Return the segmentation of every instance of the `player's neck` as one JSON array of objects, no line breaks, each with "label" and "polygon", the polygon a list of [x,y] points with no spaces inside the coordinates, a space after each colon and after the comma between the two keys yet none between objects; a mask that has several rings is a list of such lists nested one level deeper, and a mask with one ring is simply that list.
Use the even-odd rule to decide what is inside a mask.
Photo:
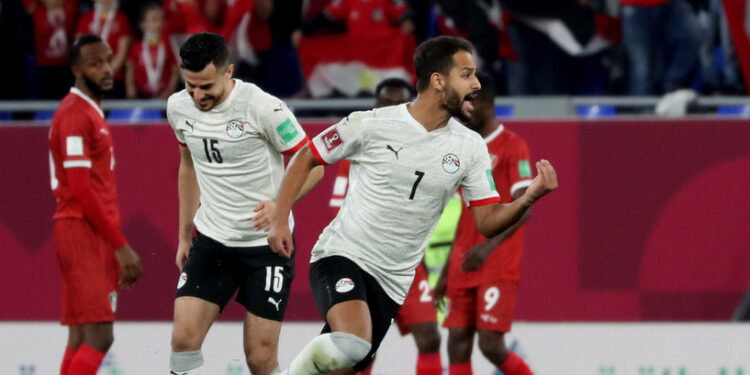
[{"label": "player's neck", "polygon": [[231,94],[236,85],[236,83],[234,79],[230,79],[230,81],[221,99],[217,102],[215,106],[217,106],[225,102],[227,99]]},{"label": "player's neck", "polygon": [[431,100],[424,94],[419,94],[412,104],[407,105],[407,109],[414,119],[418,121],[429,132],[446,126],[451,116],[445,109],[441,108],[437,100]]},{"label": "player's neck", "polygon": [[486,138],[497,130],[499,126],[499,123],[495,120],[494,115],[492,119],[485,119],[482,127],[480,128],[479,133],[483,138]]},{"label": "player's neck", "polygon": [[101,107],[101,102],[102,98],[101,94],[94,93],[83,80],[76,80],[75,85],[76,88],[97,104],[97,106]]}]

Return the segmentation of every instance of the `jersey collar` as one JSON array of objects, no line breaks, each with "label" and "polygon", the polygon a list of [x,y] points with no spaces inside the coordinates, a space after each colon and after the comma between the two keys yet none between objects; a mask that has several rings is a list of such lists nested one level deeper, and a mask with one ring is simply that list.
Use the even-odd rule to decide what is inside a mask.
[{"label": "jersey collar", "polygon": [[101,108],[88,96],[80,90],[75,87],[71,87],[70,92],[78,96],[87,102],[100,114],[102,118],[104,118],[104,114]]},{"label": "jersey collar", "polygon": [[503,131],[504,130],[504,126],[501,124],[500,124],[497,129],[490,134],[486,137],[484,139],[486,143],[489,143],[499,136]]}]

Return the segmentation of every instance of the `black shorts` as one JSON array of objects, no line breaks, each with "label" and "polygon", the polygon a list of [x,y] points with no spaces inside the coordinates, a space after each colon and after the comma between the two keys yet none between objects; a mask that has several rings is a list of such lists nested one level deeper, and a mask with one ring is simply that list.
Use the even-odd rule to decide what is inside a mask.
[{"label": "black shorts", "polygon": [[191,296],[217,304],[222,311],[233,295],[237,292],[236,300],[246,308],[248,312],[263,318],[278,321],[283,320],[294,275],[294,258],[288,259],[273,253],[269,246],[249,247],[228,247],[198,232],[193,239],[188,258],[179,279],[176,297]]},{"label": "black shorts", "polygon": [[[372,361],[375,354],[399,310],[401,306],[390,298],[373,276],[361,269],[356,263],[342,256],[331,256],[320,259],[310,265],[310,282],[316,303],[323,318],[325,321],[329,309],[339,303],[352,300],[362,300],[368,304],[372,323],[372,349],[364,359],[352,367],[356,371],[363,371]],[[331,331],[330,327],[327,322],[321,333],[326,333]]]}]

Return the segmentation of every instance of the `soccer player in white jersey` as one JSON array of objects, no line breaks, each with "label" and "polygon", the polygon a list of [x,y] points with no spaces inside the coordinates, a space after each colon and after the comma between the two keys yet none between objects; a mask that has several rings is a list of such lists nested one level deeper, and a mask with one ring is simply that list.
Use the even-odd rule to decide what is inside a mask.
[{"label": "soccer player in white jersey", "polygon": [[[279,334],[294,274],[294,260],[289,255],[279,256],[267,244],[267,230],[275,209],[275,198],[283,176],[283,155],[292,155],[308,142],[307,136],[291,112],[282,101],[266,93],[255,85],[231,78],[234,66],[228,63],[228,54],[223,37],[210,33],[200,33],[190,37],[179,50],[187,88],[169,97],[166,114],[180,144],[181,160],[178,179],[179,211],[179,243],[175,262],[181,271],[175,301],[170,374],[186,375],[205,374],[201,346],[210,327],[236,291],[236,300],[248,310],[244,322],[244,346],[247,363],[253,375],[266,375],[278,373],[277,349]],[[322,178],[322,166],[308,177],[305,193]],[[287,219],[293,224],[291,213],[286,211]],[[192,237],[194,225],[197,230],[196,236]]]},{"label": "soccer player in white jersey", "polygon": [[288,257],[294,249],[287,215],[313,167],[346,159],[351,161],[351,186],[339,213],[323,232],[312,250],[310,282],[319,309],[326,322],[325,333],[314,338],[295,358],[286,372],[291,375],[330,373],[350,374],[365,367],[377,349],[406,295],[430,234],[446,204],[460,186],[481,234],[491,237],[516,223],[534,202],[557,187],[557,177],[551,164],[545,160],[535,163],[538,174],[522,196],[510,204],[501,204],[491,173],[491,162],[484,139],[452,118],[468,119],[473,109],[472,100],[481,87],[475,75],[476,67],[472,54],[473,46],[463,38],[439,37],[424,42],[418,47],[415,58],[418,95],[415,102],[351,114],[316,137],[294,157],[283,179],[268,240],[274,251]]}]

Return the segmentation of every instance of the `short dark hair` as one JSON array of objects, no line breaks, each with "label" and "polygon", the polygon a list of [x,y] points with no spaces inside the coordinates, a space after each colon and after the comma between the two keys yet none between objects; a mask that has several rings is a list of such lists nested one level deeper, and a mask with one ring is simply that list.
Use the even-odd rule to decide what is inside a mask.
[{"label": "short dark hair", "polygon": [[474,47],[469,41],[460,38],[444,36],[440,36],[425,41],[418,46],[414,59],[415,70],[417,77],[417,91],[421,92],[429,87],[430,77],[433,73],[438,72],[447,75],[453,65],[453,55],[462,50],[473,54]]},{"label": "short dark hair", "polygon": [[224,67],[228,64],[228,51],[223,37],[214,33],[203,32],[192,35],[188,38],[180,48],[181,68],[195,72],[203,70],[208,64],[213,63],[217,69]]},{"label": "short dark hair", "polygon": [[76,39],[73,43],[68,52],[68,60],[70,65],[76,65],[80,60],[81,52],[81,48],[86,45],[98,43],[103,43],[103,40],[99,36],[92,34],[85,34]]},{"label": "short dark hair", "polygon": [[157,2],[153,1],[149,1],[151,2],[148,2],[144,5],[140,7],[140,19],[141,23],[144,20],[147,13],[152,10],[163,10],[163,8],[161,4]]},{"label": "short dark hair", "polygon": [[490,101],[494,102],[494,98],[496,94],[496,88],[495,83],[492,77],[488,74],[484,72],[477,72],[476,76],[479,82],[480,82],[481,88],[478,94],[477,98],[481,100]]},{"label": "short dark hair", "polygon": [[388,78],[382,81],[376,86],[375,91],[375,95],[376,97],[380,95],[381,91],[387,87],[404,88],[409,92],[410,97],[414,97],[415,93],[414,87],[409,83],[401,78],[397,78],[393,77],[394,78]]}]

